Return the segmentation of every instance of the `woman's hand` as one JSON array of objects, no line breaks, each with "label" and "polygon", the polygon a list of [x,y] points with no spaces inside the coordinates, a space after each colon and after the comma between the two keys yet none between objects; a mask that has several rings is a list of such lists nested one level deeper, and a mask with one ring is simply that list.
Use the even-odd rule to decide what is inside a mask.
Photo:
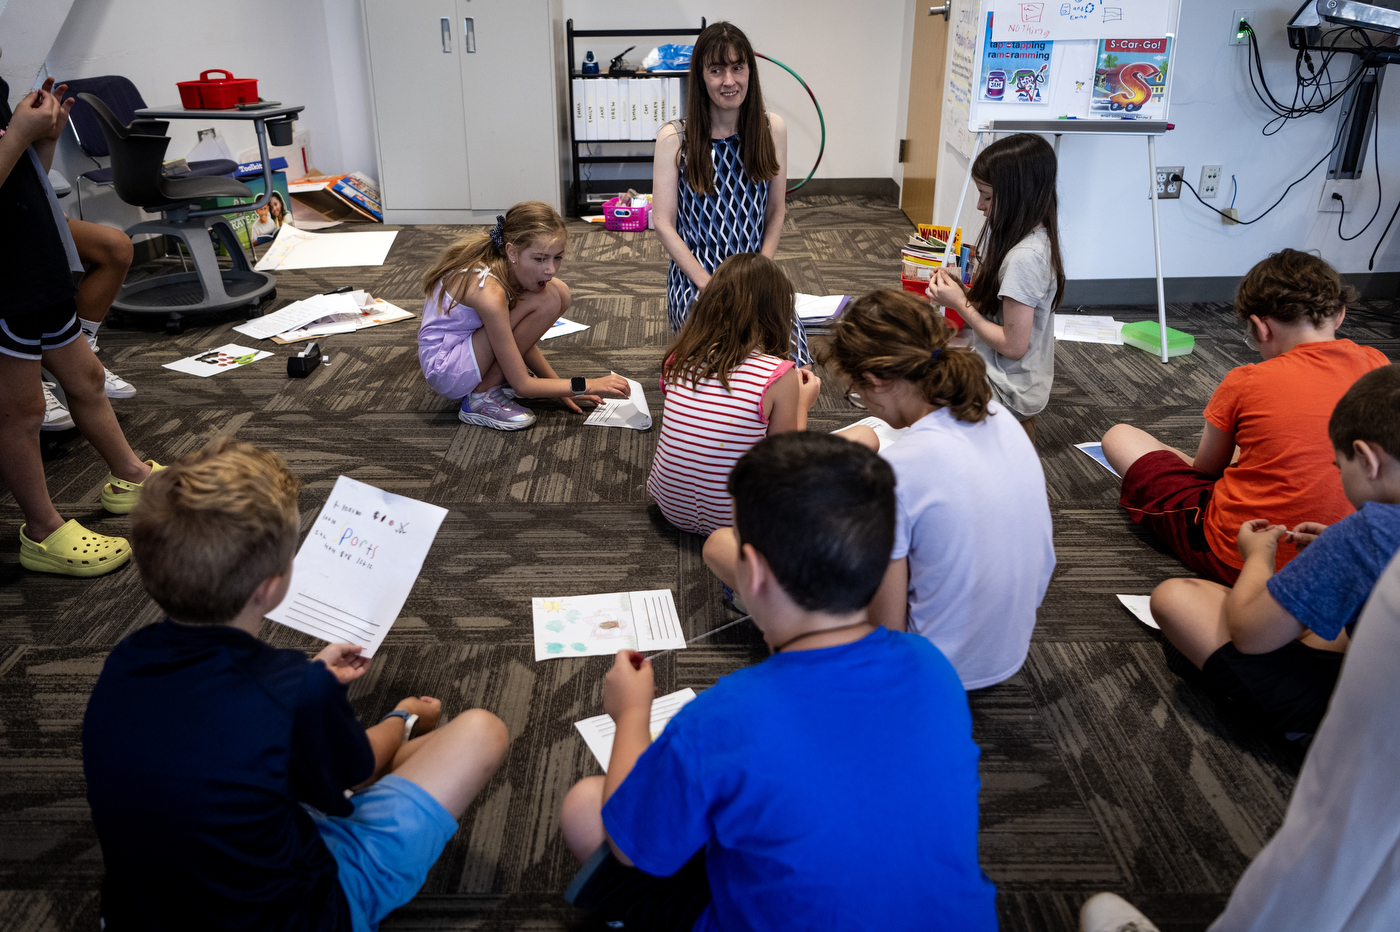
[{"label": "woman's hand", "polygon": [[967,306],[966,295],[967,289],[955,274],[949,272],[946,268],[941,267],[934,270],[925,292],[934,304],[951,308],[961,315]]},{"label": "woman's hand", "polygon": [[819,377],[809,370],[804,368],[798,368],[798,376],[800,380],[798,389],[799,401],[804,411],[809,411],[820,395],[821,381]]},{"label": "woman's hand", "polygon": [[54,88],[54,79],[50,77],[43,82],[42,90],[53,95],[56,101],[60,101],[59,112],[54,125],[50,132],[40,138],[40,140],[57,142],[67,125],[70,112],[77,98],[63,99],[68,87],[66,83]]},{"label": "woman's hand", "polygon": [[58,122],[60,114],[67,115],[53,95],[41,89],[36,89],[25,96],[14,109],[11,120],[6,129],[7,135],[15,134],[25,147],[60,133],[64,125]]}]

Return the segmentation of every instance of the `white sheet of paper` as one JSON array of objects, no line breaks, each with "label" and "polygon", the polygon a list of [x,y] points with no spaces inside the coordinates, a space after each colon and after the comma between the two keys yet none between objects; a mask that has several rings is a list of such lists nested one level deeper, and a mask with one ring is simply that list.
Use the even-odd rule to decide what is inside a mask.
[{"label": "white sheet of paper", "polygon": [[1150,596],[1136,595],[1126,595],[1120,594],[1116,596],[1120,601],[1138,620],[1151,627],[1160,630],[1160,626],[1153,617],[1150,611]]},{"label": "white sheet of paper", "polygon": [[[356,331],[379,325],[413,317],[412,313],[380,299],[375,299],[360,311],[349,315],[332,315],[337,323],[331,324],[314,323],[306,327],[278,334],[279,338],[288,342],[295,342],[320,335]],[[342,329],[345,324],[349,324],[349,329]],[[324,327],[333,327],[337,329],[321,329]]]},{"label": "white sheet of paper", "polygon": [[648,430],[652,425],[652,420],[644,392],[639,382],[627,378],[631,393],[627,399],[608,399],[591,411],[584,422],[588,425],[610,427],[624,427],[639,430]]},{"label": "white sheet of paper", "polygon": [[[606,773],[610,758],[616,729],[616,725],[608,714],[603,714],[574,723],[587,745]],[[650,733],[653,741],[659,736],[674,715],[685,705],[697,697],[692,688],[686,688],[653,700],[650,717]]]},{"label": "white sheet of paper", "polygon": [[[886,422],[876,416],[869,416],[847,426],[865,425],[874,430],[880,443],[879,450],[881,452],[902,438],[909,428],[895,429]],[[842,428],[832,432],[838,432],[846,428]]]},{"label": "white sheet of paper", "polygon": [[396,231],[318,234],[283,226],[255,269],[259,271],[275,271],[299,269],[382,265],[397,235]]},{"label": "white sheet of paper", "polygon": [[589,329],[589,325],[585,325],[580,323],[562,318],[560,318],[541,337],[542,341],[582,331]]},{"label": "white sheet of paper", "polygon": [[1088,316],[1064,314],[1054,314],[1054,334],[1056,339],[1078,342],[1086,342],[1110,345],[1123,345],[1121,333],[1124,322],[1119,322],[1108,316]]},{"label": "white sheet of paper", "polygon": [[165,368],[201,377],[208,377],[239,368],[272,355],[270,351],[262,351],[233,344],[227,344],[216,349],[164,364]]},{"label": "white sheet of paper", "polygon": [[1086,442],[1073,445],[1078,449],[1099,463],[1107,470],[1115,476],[1120,476],[1109,463],[1103,453],[1101,442]]},{"label": "white sheet of paper", "polygon": [[364,646],[364,656],[372,657],[399,614],[446,514],[447,509],[384,491],[341,475],[297,554],[288,595],[266,618],[327,641],[352,643]]},{"label": "white sheet of paper", "polygon": [[271,314],[256,318],[233,328],[236,332],[258,339],[267,339],[307,325],[330,315],[342,313],[358,313],[358,308],[349,294],[333,295],[316,295],[288,305]]},{"label": "white sheet of paper", "polygon": [[796,297],[795,308],[798,318],[805,320],[819,320],[830,319],[840,308],[846,296],[840,295],[818,296],[798,293]]},{"label": "white sheet of paper", "polygon": [[536,660],[566,657],[612,655],[623,648],[641,651],[683,649],[686,645],[671,591],[664,589],[551,598],[533,598],[532,603]]},{"label": "white sheet of paper", "polygon": [[991,38],[993,42],[1086,40],[1108,38],[1153,38],[1166,35],[1169,26],[1168,3],[1142,0],[1016,0],[996,0]]}]

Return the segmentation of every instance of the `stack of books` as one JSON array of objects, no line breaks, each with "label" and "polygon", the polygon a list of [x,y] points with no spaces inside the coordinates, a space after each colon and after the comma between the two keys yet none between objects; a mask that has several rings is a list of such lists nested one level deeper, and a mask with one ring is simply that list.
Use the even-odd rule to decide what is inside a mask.
[{"label": "stack of books", "polygon": [[911,284],[927,284],[934,269],[944,264],[944,257],[950,231],[953,237],[954,265],[958,264],[958,254],[961,248],[961,228],[951,232],[949,227],[926,224],[919,224],[918,235],[911,235],[901,251],[901,276],[907,290],[913,290]]}]

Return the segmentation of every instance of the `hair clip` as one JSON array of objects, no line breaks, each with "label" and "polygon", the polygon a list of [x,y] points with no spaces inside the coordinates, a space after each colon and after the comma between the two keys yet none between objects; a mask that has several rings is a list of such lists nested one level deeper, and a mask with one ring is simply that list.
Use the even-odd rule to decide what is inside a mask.
[{"label": "hair clip", "polygon": [[930,358],[930,364],[936,364],[941,354],[941,347],[933,351]]},{"label": "hair clip", "polygon": [[498,215],[496,224],[490,231],[490,236],[493,243],[498,250],[504,250],[505,246],[505,239],[503,234],[505,222],[505,217],[502,215]]}]

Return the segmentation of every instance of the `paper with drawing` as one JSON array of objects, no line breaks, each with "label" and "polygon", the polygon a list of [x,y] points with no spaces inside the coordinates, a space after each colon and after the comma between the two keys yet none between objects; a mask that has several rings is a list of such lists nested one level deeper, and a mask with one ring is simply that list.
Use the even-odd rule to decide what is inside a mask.
[{"label": "paper with drawing", "polygon": [[239,368],[272,355],[271,352],[258,350],[233,344],[227,344],[216,349],[168,363],[162,367],[201,377],[209,377],[227,371]]},{"label": "paper with drawing", "polygon": [[[603,714],[574,723],[587,745],[606,773],[617,727],[609,715]],[[650,735],[654,742],[680,708],[696,698],[696,693],[689,687],[653,700],[650,714]]]},{"label": "paper with drawing", "polygon": [[624,648],[641,651],[680,649],[686,647],[671,590],[656,590],[532,599],[536,660],[574,656],[612,655]]},{"label": "paper with drawing", "polygon": [[448,510],[387,492],[341,475],[295,558],[290,590],[283,602],[266,617],[329,642],[355,643],[364,647],[364,655],[372,657],[399,614]]},{"label": "paper with drawing", "polygon": [[652,426],[652,420],[644,391],[638,382],[629,378],[630,394],[626,399],[607,399],[591,411],[585,420],[585,424],[594,426],[623,427],[639,430],[647,430]]}]

